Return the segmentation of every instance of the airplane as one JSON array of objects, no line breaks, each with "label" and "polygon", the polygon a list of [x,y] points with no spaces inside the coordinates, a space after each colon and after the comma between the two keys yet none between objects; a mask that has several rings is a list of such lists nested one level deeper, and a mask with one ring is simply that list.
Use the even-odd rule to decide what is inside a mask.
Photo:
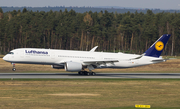
[{"label": "airplane", "polygon": [[[102,52],[95,52],[98,46],[97,46],[93,48],[89,51],[85,51],[67,50],[50,49],[30,48],[20,48],[12,50],[7,54],[3,57],[3,60],[9,62],[13,64],[13,66],[12,70],[14,71],[16,70],[15,65],[15,63],[32,64],[52,65],[51,66],[52,68],[57,69],[65,69],[66,71],[73,72],[78,72],[79,75],[93,75],[97,74],[91,70],[93,70],[99,68],[99,69],[104,68],[128,68],[141,66],[158,63],[167,61],[160,56],[165,46],[171,35],[167,34],[164,34],[155,42],[151,45],[149,49],[142,54],[141,55],[133,54],[128,54],[120,52],[116,53]],[[86,67],[89,71],[85,71]]]}]

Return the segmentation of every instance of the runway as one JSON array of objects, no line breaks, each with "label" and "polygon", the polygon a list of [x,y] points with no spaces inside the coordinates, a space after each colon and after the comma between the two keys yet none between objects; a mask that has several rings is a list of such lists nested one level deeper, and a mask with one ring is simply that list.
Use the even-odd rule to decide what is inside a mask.
[{"label": "runway", "polygon": [[42,78],[47,79],[56,78],[57,80],[57,78],[61,79],[65,78],[63,79],[71,79],[90,78],[94,79],[92,78],[180,78],[180,73],[98,73],[94,76],[80,75],[79,75],[76,73],[0,73],[0,77],[2,80],[2,78],[6,79],[10,78],[23,79],[27,78],[30,79],[35,79],[39,78],[44,79]]}]

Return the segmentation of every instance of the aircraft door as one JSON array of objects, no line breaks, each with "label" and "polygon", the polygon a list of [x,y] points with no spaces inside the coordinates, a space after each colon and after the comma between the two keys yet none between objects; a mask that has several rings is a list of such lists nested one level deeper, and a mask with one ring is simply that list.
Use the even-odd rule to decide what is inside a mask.
[{"label": "aircraft door", "polygon": [[20,52],[19,56],[20,54],[20,58],[24,58],[24,51],[20,51],[19,54]]}]

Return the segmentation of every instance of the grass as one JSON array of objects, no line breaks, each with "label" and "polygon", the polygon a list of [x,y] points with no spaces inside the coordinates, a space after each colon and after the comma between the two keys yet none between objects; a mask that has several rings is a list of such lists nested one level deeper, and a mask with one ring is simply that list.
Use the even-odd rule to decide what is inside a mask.
[{"label": "grass", "polygon": [[5,79],[0,81],[0,108],[4,109],[8,108],[15,108],[19,109],[23,108],[36,109],[40,109],[44,108],[47,109],[52,108],[73,109],[71,108],[86,109],[135,109],[133,105],[138,104],[151,105],[152,109],[176,109],[180,107],[180,80],[178,79],[175,80],[171,79],[159,79],[155,80],[151,79],[147,80],[125,79],[95,79],[91,80],[81,79],[80,80],[76,79],[63,79],[65,80],[57,79],[55,80],[51,79],[41,80],[33,79],[35,80],[27,79],[21,79],[9,80]]},{"label": "grass", "polygon": [[[114,108],[103,108],[106,109],[149,109],[147,108],[141,108],[129,107],[116,107]],[[160,107],[156,108],[153,107],[153,108],[150,109],[179,109],[179,107],[164,108]]]},{"label": "grass", "polygon": [[[143,72],[152,73],[179,73],[180,71],[180,59],[175,59],[171,60],[167,60],[167,62],[166,62],[155,64],[144,66],[134,68],[122,69],[96,69],[93,71],[99,73],[104,72],[112,72],[129,73],[127,72],[134,73],[145,73]],[[26,64],[16,64],[16,72],[34,72],[38,73],[45,72],[49,73],[50,72],[65,72],[65,70],[63,69],[54,69],[49,65],[42,65]],[[11,71],[12,67],[11,63],[5,62],[1,57],[0,60],[0,72],[7,72],[5,73],[12,72],[10,73],[14,72],[12,70]],[[174,58],[172,57],[167,57],[170,58]],[[177,58],[179,58],[178,56]]]}]

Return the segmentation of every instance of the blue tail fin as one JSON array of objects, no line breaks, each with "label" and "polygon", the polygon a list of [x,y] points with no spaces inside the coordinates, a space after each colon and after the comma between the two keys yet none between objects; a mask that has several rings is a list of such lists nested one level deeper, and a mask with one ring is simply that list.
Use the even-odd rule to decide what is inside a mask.
[{"label": "blue tail fin", "polygon": [[145,52],[145,56],[158,57],[160,56],[162,52],[165,47],[165,46],[171,35],[167,34],[165,34],[161,36],[149,49]]}]

